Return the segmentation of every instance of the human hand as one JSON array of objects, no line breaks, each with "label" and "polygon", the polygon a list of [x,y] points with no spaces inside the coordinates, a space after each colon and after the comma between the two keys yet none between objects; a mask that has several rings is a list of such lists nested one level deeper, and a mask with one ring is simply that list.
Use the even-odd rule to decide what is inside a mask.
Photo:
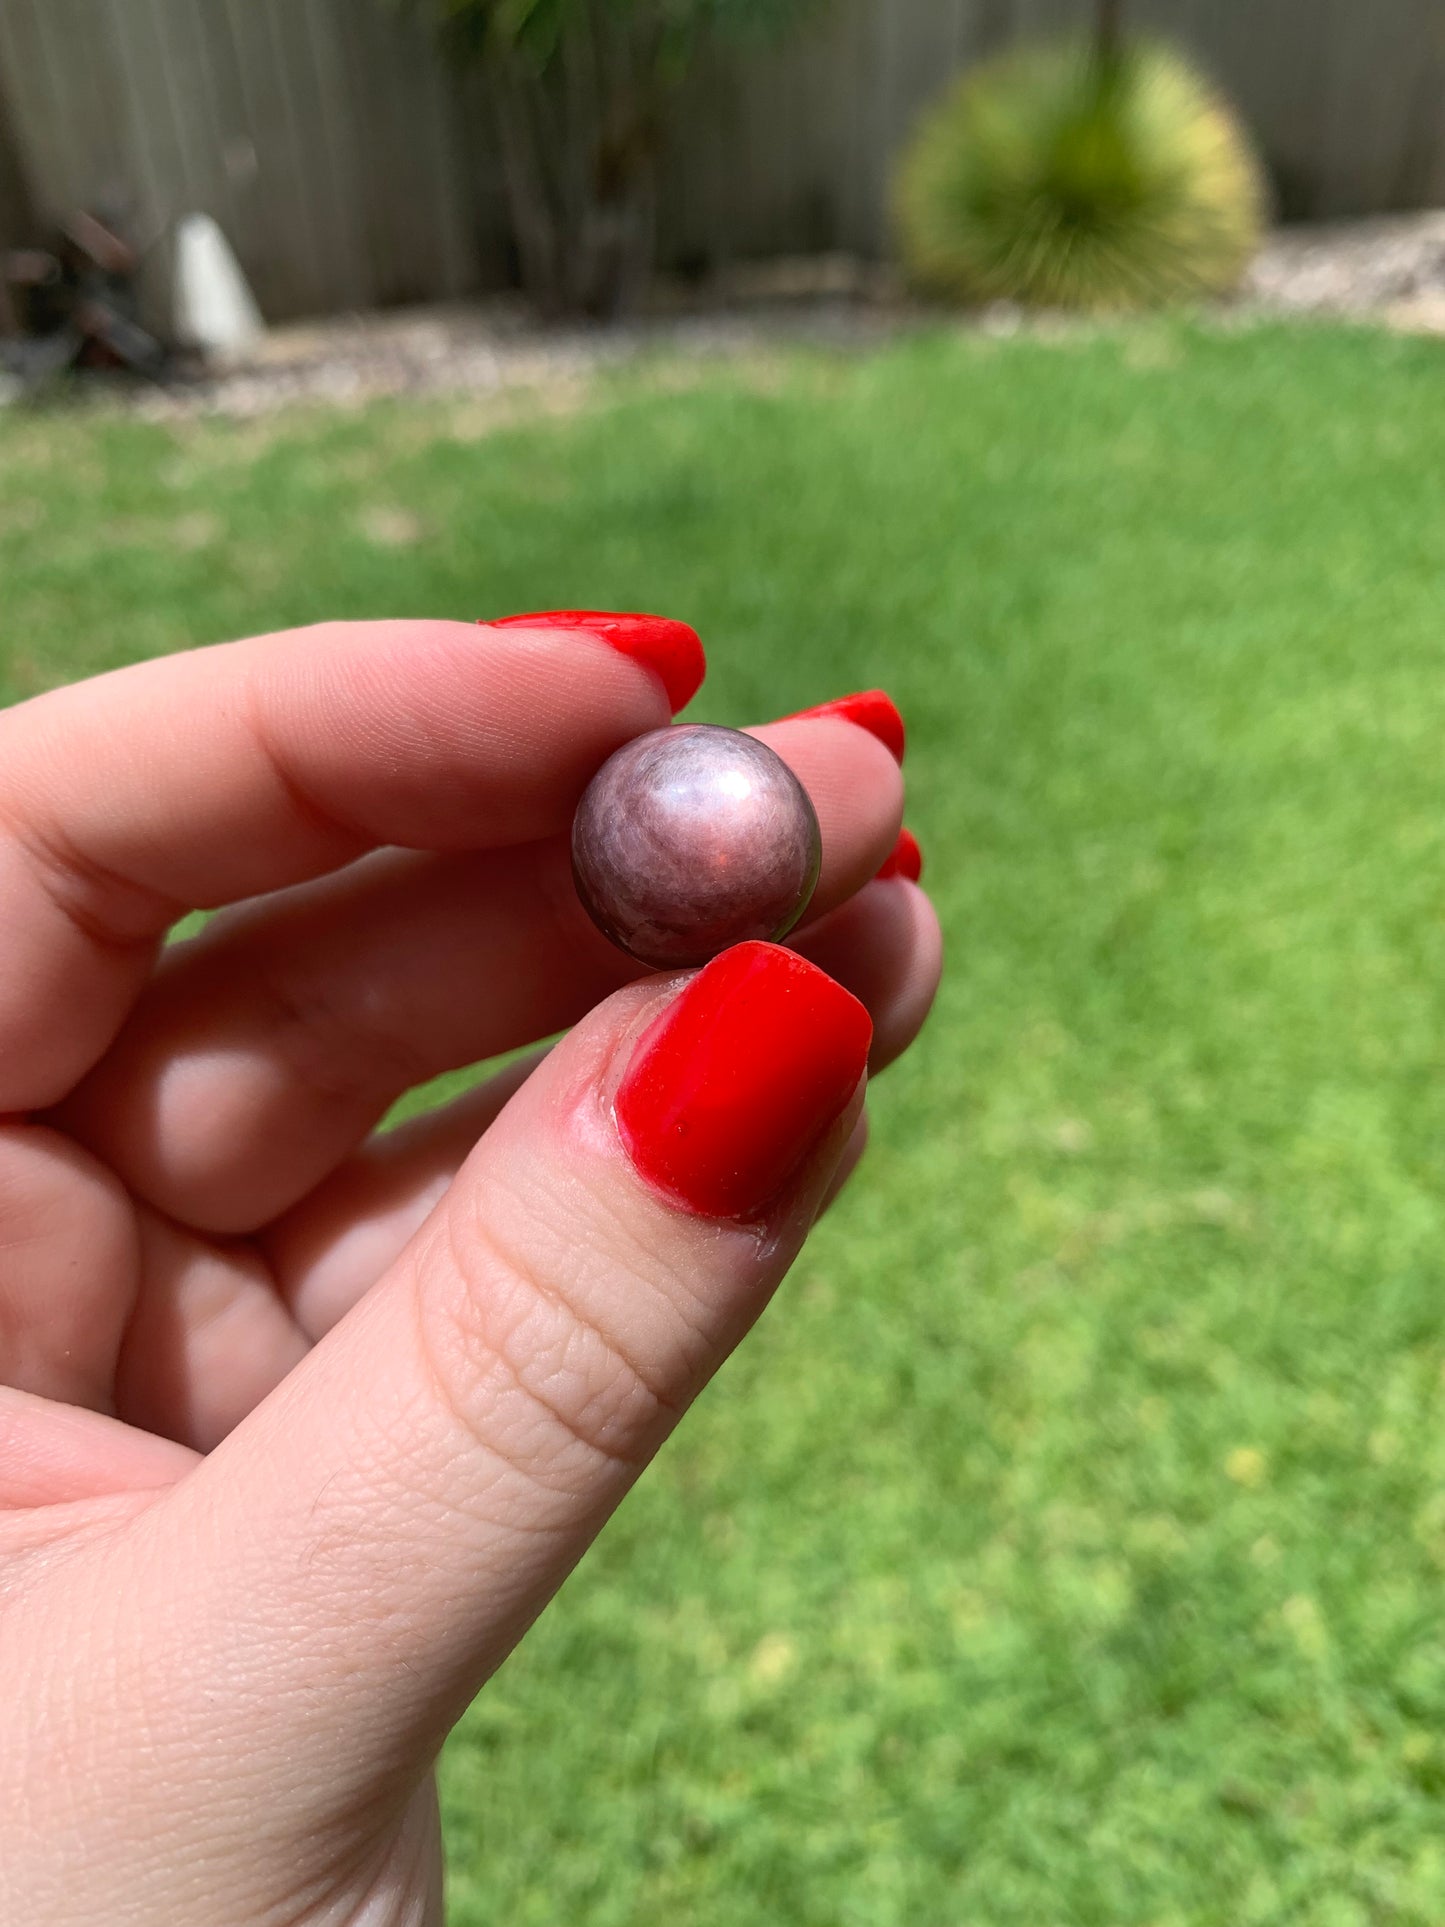
[{"label": "human hand", "polygon": [[[5,1927],[382,1926],[440,1920],[441,1858],[431,1767],[448,1729],[557,1588],[688,1403],[753,1321],[863,1145],[862,1073],[871,1013],[875,1071],[913,1040],[937,986],[938,930],[924,895],[904,877],[872,882],[897,836],[903,791],[895,758],[869,728],[823,713],[760,728],[814,797],[826,854],[810,920],[789,951],[750,945],[687,979],[644,976],[591,928],[571,889],[566,831],[586,779],[619,743],[665,722],[701,679],[695,640],[681,625],[621,626],[384,623],[325,626],[154,661],[41,697],[0,716],[0,1915]],[[562,1043],[393,1133],[374,1128],[403,1090],[570,1026]],[[226,905],[198,937],[163,948],[165,933],[187,909]]]}]

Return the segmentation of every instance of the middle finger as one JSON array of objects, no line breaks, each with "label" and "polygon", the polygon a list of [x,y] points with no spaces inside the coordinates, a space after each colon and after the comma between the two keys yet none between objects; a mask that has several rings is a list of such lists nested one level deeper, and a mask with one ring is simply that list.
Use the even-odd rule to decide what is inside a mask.
[{"label": "middle finger", "polygon": [[[58,1111],[56,1120],[108,1161],[135,1194],[195,1230],[244,1233],[267,1223],[308,1193],[369,1132],[395,1099],[416,1083],[560,1031],[640,970],[596,932],[575,898],[565,837],[535,844],[450,858],[387,851],[330,877],[221,914],[200,937],[167,953],[112,1050]],[[892,755],[868,730],[834,717],[785,721],[755,732],[785,757],[808,789],[821,823],[825,863],[810,915],[820,915],[853,894],[875,873],[893,844],[901,814],[902,782]]]}]

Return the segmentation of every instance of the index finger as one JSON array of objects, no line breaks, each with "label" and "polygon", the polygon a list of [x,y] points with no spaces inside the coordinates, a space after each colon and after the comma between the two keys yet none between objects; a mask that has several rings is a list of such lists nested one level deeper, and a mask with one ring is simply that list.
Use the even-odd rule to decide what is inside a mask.
[{"label": "index finger", "polygon": [[165,931],[187,910],[214,906],[314,878],[384,844],[443,851],[527,841],[559,831],[591,773],[622,741],[663,724],[702,678],[702,646],[688,627],[640,617],[630,630],[599,618],[595,627],[488,626],[432,620],[321,625],[148,662],[36,698],[0,717],[0,1112],[54,1104],[103,1053],[145,980]]}]

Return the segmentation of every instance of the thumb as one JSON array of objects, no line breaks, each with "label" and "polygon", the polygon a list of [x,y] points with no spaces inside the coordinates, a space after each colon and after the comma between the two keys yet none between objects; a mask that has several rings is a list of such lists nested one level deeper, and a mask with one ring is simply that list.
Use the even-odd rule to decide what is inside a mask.
[{"label": "thumb", "polygon": [[[871,1026],[861,1003],[794,952],[757,943],[730,950],[686,982],[652,980],[619,993],[570,1034],[516,1094],[394,1269],[244,1423],[131,1530],[137,1592],[165,1587],[164,1615],[187,1653],[180,1704],[151,1726],[180,1735],[198,1721],[213,1757],[243,1757],[273,1812],[319,1788],[339,1816],[427,1761],[474,1693],[550,1597],[689,1402],[753,1321],[803,1242],[857,1121]],[[244,1816],[253,1845],[260,1815]]]}]

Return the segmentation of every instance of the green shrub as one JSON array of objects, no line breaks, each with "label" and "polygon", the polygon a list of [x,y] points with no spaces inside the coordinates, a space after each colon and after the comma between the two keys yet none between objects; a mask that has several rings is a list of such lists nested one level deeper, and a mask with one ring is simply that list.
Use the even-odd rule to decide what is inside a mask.
[{"label": "green shrub", "polygon": [[491,134],[497,146],[521,282],[542,312],[607,318],[634,306],[654,265],[661,153],[680,108],[680,87],[710,45],[777,37],[827,0],[385,0],[428,18],[452,58],[481,72],[486,88]]},{"label": "green shrub", "polygon": [[1263,177],[1249,140],[1230,110],[1176,53],[1155,45],[1133,45],[1108,55],[1086,42],[1062,42],[1019,48],[976,68],[926,118],[901,165],[898,208],[904,262],[919,286],[964,299],[997,298],[1089,310],[1141,307],[1223,291],[1235,284],[1258,242],[1265,204]]}]

